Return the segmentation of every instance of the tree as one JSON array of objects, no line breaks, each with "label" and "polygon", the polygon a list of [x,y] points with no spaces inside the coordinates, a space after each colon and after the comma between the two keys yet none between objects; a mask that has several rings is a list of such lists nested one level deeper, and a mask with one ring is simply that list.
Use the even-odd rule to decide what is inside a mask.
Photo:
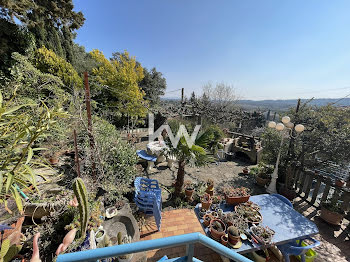
[{"label": "tree", "polygon": [[[208,155],[206,150],[209,146],[210,140],[212,136],[211,131],[205,131],[197,136],[191,148],[187,143],[184,136],[181,136],[178,144],[175,148],[167,137],[166,142],[170,150],[170,155],[176,156],[178,163],[178,169],[176,181],[175,186],[175,196],[179,196],[182,190],[183,184],[184,184],[185,166],[189,164],[197,166],[202,166],[207,164],[211,159]],[[176,128],[176,133],[179,128],[179,123],[177,122],[173,124],[169,123],[173,132]]]},{"label": "tree", "polygon": [[73,62],[74,58],[72,50],[73,50],[73,34],[74,30],[78,29],[83,25],[85,18],[81,12],[75,12],[72,0],[54,0],[50,1],[34,0],[23,0],[19,1],[13,0],[1,0],[0,17],[4,18],[14,23],[17,19],[33,34],[38,48],[44,45],[51,49],[60,56],[68,59],[68,61]]},{"label": "tree", "polygon": [[103,106],[117,108],[123,115],[135,118],[145,116],[147,111],[147,104],[144,98],[145,93],[137,84],[144,78],[142,65],[137,64],[135,57],[130,57],[127,51],[124,52],[119,59],[108,60],[100,50],[93,50],[90,54],[98,62],[98,67],[93,69],[92,71],[99,83],[107,87],[96,100]]},{"label": "tree", "polygon": [[31,45],[33,39],[27,30],[23,27],[10,22],[5,19],[0,18],[0,71],[3,71],[8,76],[8,69],[12,66],[14,62],[11,56],[13,52],[17,52],[24,55]]},{"label": "tree", "polygon": [[198,102],[197,111],[204,117],[213,123],[224,123],[233,122],[241,117],[237,105],[238,98],[233,87],[229,85],[222,83],[217,84],[214,88],[211,82],[203,86],[203,94],[201,98]]},{"label": "tree", "polygon": [[82,79],[80,78],[78,74],[75,70],[72,65],[63,58],[58,56],[52,51],[43,46],[43,47],[36,50],[34,54],[33,62],[36,68],[43,72],[52,74],[59,77],[65,85],[67,87],[64,89],[72,91],[72,88],[82,87],[83,85]]},{"label": "tree", "polygon": [[164,92],[166,88],[166,80],[162,75],[162,73],[157,71],[156,68],[152,68],[149,72],[145,67],[144,69],[144,77],[139,84],[140,88],[145,92],[145,96],[144,98],[149,101],[150,101],[150,105],[154,106],[155,105],[159,103],[160,97],[160,96],[164,95]]}]

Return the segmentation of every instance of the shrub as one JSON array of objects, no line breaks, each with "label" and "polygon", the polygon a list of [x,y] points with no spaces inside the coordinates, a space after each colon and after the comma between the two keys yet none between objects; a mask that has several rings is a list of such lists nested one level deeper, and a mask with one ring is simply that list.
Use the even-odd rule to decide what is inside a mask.
[{"label": "shrub", "polygon": [[[107,202],[113,202],[121,197],[121,195],[130,191],[130,186],[134,179],[136,174],[136,169],[137,157],[136,152],[127,142],[122,140],[119,133],[114,126],[107,121],[100,118],[95,117],[93,123],[93,131],[95,139],[96,149],[95,159],[98,172],[98,178],[97,176],[98,185],[106,191],[105,200]],[[85,141],[86,155],[89,155],[89,140],[86,134]],[[91,163],[87,162],[84,171],[88,173],[91,169]]]}]

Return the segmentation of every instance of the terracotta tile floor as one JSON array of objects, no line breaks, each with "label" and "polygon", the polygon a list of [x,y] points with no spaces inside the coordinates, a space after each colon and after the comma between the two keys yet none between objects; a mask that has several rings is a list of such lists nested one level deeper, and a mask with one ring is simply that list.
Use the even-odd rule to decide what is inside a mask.
[{"label": "terracotta tile floor", "polygon": [[[193,210],[185,209],[177,209],[179,210],[166,211],[162,213],[162,223],[160,232],[157,231],[157,228],[153,217],[147,218],[146,226],[143,227],[141,231],[141,241],[144,240],[156,239],[160,238],[189,233],[198,232],[205,234],[200,223],[197,218]],[[179,246],[170,248],[154,250],[147,252],[148,261],[157,261],[166,254],[169,258],[184,256],[186,252],[186,248],[184,244],[183,246]],[[210,249],[200,244],[196,244],[194,256],[199,259],[206,262],[217,262],[222,261],[219,255]]]}]

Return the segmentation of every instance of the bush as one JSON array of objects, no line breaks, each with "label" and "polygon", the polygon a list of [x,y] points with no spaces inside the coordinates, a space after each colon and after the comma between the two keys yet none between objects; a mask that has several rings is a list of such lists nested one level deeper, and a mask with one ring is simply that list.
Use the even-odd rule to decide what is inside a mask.
[{"label": "bush", "polygon": [[[98,186],[106,191],[105,202],[113,202],[121,197],[125,193],[132,191],[130,186],[136,175],[136,169],[137,157],[136,152],[127,142],[122,140],[119,133],[114,126],[107,121],[97,117],[93,118],[93,130],[96,146],[95,160],[98,173],[97,178]],[[86,155],[89,155],[89,140],[86,134],[85,141]],[[87,160],[84,172],[88,173],[91,169],[91,164]]]}]

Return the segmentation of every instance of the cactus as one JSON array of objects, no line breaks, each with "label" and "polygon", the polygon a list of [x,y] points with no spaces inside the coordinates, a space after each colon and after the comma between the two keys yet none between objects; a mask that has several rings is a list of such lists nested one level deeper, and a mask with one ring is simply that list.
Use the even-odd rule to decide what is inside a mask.
[{"label": "cactus", "polygon": [[74,182],[73,184],[73,188],[74,192],[79,204],[78,208],[79,208],[80,217],[81,235],[84,239],[85,237],[89,218],[88,211],[88,204],[87,191],[84,183],[82,179],[81,178],[77,178]]},{"label": "cactus", "polygon": [[11,245],[11,243],[9,239],[5,239],[1,244],[0,257],[0,262],[4,262],[11,261],[13,257],[17,255],[21,249],[23,247],[20,245]]},{"label": "cactus", "polygon": [[122,242],[122,233],[120,232],[119,231],[117,236],[118,240],[118,245],[124,244]]},{"label": "cactus", "polygon": [[229,234],[231,234],[233,236],[239,236],[239,232],[237,228],[233,226],[230,226],[228,229]]}]

